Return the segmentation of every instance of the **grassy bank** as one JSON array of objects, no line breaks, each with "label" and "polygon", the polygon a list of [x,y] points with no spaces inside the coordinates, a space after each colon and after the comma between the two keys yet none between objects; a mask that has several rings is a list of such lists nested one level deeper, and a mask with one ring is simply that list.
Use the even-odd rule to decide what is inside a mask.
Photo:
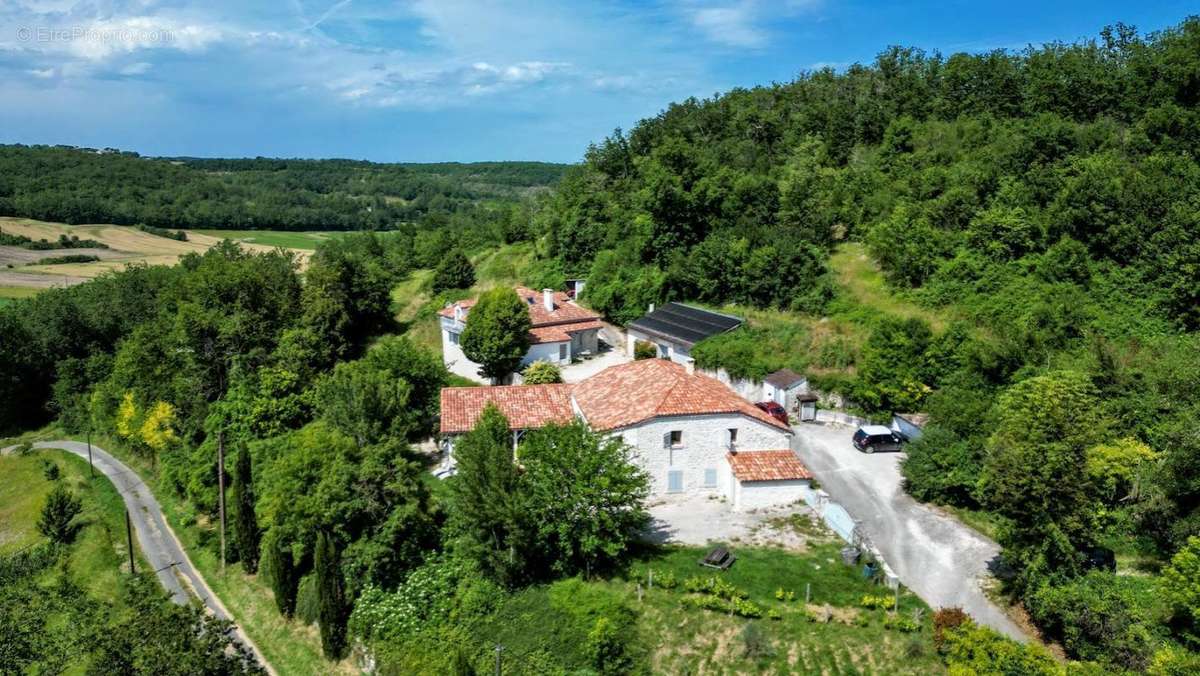
[{"label": "grassy bank", "polygon": [[334,664],[323,659],[318,631],[295,620],[287,620],[278,613],[269,584],[262,576],[245,574],[240,564],[229,564],[222,574],[219,555],[219,534],[215,525],[198,519],[186,501],[159,486],[157,472],[148,459],[130,453],[115,439],[97,436],[93,441],[136,471],[152,489],[171,527],[182,544],[194,566],[236,621],[280,674],[334,674],[355,672],[348,662]]},{"label": "grassy bank", "polygon": [[[77,520],[79,531],[71,548],[67,566],[72,579],[87,591],[89,596],[110,603],[118,602],[118,579],[129,572],[128,564],[124,502],[112,483],[100,473],[90,478],[87,461],[63,450],[39,449],[25,456],[9,455],[0,458],[0,554],[11,554],[46,540],[35,527],[46,498],[56,482],[47,478],[45,468],[48,462],[56,465],[60,474],[58,481],[64,484],[81,500],[82,510]],[[140,571],[148,570],[135,538],[135,561]]]},{"label": "grassy bank", "polygon": [[221,239],[231,239],[241,242],[271,247],[280,247],[303,250],[315,250],[320,243],[332,237],[341,236],[339,232],[305,232],[258,230],[221,230],[200,229],[184,231],[190,233],[198,233],[205,236]]}]

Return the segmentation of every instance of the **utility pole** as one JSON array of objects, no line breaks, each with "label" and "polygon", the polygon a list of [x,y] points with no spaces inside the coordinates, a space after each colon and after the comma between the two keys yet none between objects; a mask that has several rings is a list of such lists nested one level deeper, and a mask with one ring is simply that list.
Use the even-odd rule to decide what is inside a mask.
[{"label": "utility pole", "polygon": [[221,568],[223,574],[225,572],[226,560],[226,512],[224,482],[224,442],[223,429],[218,431],[218,468],[219,502],[220,536],[221,560]]},{"label": "utility pole", "polygon": [[94,479],[94,470],[92,458],[92,450],[90,440],[90,436],[91,430],[89,425],[87,432],[87,449],[88,453],[89,469],[90,477]]},{"label": "utility pole", "polygon": [[136,574],[132,542],[132,532],[131,521],[128,508],[126,508],[125,512],[127,531],[128,554],[131,574]]},{"label": "utility pole", "polygon": [[498,644],[494,647],[495,653],[495,657],[494,676],[501,676],[501,653],[505,646]]}]

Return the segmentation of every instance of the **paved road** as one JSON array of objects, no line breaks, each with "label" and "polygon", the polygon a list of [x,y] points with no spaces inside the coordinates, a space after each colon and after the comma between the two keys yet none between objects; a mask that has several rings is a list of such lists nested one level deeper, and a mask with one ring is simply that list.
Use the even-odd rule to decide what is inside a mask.
[{"label": "paved road", "polygon": [[934,608],[960,606],[979,622],[1019,640],[1026,640],[1026,636],[982,591],[981,580],[988,575],[987,566],[999,553],[999,546],[958,521],[914,500],[903,491],[899,463],[904,456],[898,453],[861,454],[849,443],[853,428],[834,424],[805,423],[795,427],[795,449],[833,499],[845,507],[904,584]]},{"label": "paved road", "polygon": [[[93,444],[91,448],[94,467],[110,479],[124,500],[144,556],[154,570],[160,582],[175,602],[184,605],[194,595],[218,618],[228,620],[232,617],[192,565],[178,540],[166,522],[160,506],[149,489],[135,472],[105,451]],[[61,440],[33,443],[33,447],[63,449],[87,460],[88,454],[87,444],[75,441]],[[255,644],[235,624],[235,630],[239,640],[251,649],[259,661],[270,673],[274,673]]]}]

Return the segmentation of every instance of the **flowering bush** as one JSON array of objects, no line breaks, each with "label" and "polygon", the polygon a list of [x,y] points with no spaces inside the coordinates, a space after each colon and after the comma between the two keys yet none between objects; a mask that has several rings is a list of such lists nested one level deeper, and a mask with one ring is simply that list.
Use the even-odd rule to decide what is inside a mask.
[{"label": "flowering bush", "polygon": [[438,561],[426,564],[412,571],[406,580],[391,593],[373,586],[366,587],[356,603],[349,621],[349,630],[352,635],[367,640],[393,639],[411,634],[425,627],[431,619],[439,620],[446,619],[449,614],[460,571],[458,566],[450,563]]}]

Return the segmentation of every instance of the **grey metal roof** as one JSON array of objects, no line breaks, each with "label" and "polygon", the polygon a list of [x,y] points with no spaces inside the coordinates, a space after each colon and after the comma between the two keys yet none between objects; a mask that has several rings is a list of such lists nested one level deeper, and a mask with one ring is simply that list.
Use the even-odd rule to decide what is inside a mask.
[{"label": "grey metal roof", "polygon": [[706,310],[679,303],[669,302],[631,323],[630,328],[686,345],[690,347],[706,338],[726,332],[738,327],[744,322],[741,318]]},{"label": "grey metal roof", "polygon": [[765,378],[766,382],[774,386],[785,390],[805,381],[805,377],[789,369],[782,369],[772,373]]}]

